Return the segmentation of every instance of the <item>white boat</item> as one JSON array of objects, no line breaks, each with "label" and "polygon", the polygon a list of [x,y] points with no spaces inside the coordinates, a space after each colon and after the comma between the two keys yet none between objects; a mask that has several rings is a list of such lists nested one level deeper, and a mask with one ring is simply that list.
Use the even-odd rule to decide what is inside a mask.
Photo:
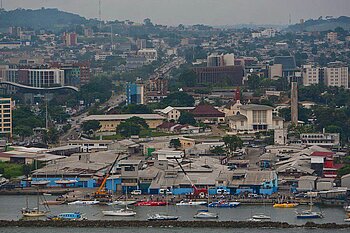
[{"label": "white boat", "polygon": [[148,217],[149,222],[150,221],[174,221],[178,219],[180,217],[176,216],[167,215],[159,214],[155,214]]},{"label": "white boat", "polygon": [[257,220],[269,220],[272,218],[270,216],[263,214],[255,214],[257,215],[253,215],[252,218],[252,219]]},{"label": "white boat", "polygon": [[297,218],[302,219],[320,218],[323,218],[323,216],[321,212],[315,212],[310,210],[307,210],[297,213]]},{"label": "white boat", "polygon": [[50,183],[50,181],[46,180],[35,180],[33,181],[32,179],[31,184],[31,185],[38,186],[44,185],[42,186],[44,186]]},{"label": "white boat", "polygon": [[74,179],[75,180],[62,179],[60,180],[55,181],[56,184],[66,185],[69,184],[74,184],[78,182],[78,181]]},{"label": "white boat", "polygon": [[130,205],[134,205],[134,204],[138,202],[133,200],[128,200],[126,201],[115,201],[111,203],[108,203],[108,205],[117,205],[121,206]]},{"label": "white boat", "polygon": [[100,203],[100,202],[95,200],[93,201],[76,201],[68,203],[68,205],[95,205]]},{"label": "white boat", "polygon": [[344,206],[344,210],[348,212],[350,212],[350,205],[346,206]]},{"label": "white boat", "polygon": [[137,215],[135,214],[137,213],[133,211],[128,209],[119,209],[119,210],[103,211],[102,212],[104,216],[116,216],[129,217]]},{"label": "white boat", "polygon": [[210,212],[207,210],[201,210],[197,212],[194,216],[194,218],[201,219],[216,219],[218,218],[218,214],[216,213]]},{"label": "white boat", "polygon": [[46,216],[48,212],[46,211],[42,211],[37,208],[30,209],[28,208],[24,208],[23,210],[22,208],[22,213],[23,217],[41,217]]},{"label": "white boat", "polygon": [[181,202],[175,204],[178,206],[192,206],[205,205],[208,203],[204,201],[179,201]]}]

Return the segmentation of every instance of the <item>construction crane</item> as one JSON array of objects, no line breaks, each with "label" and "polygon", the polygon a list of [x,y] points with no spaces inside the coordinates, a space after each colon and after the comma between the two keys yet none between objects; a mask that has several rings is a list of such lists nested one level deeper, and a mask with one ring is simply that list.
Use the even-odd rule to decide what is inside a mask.
[{"label": "construction crane", "polygon": [[205,196],[208,192],[209,191],[205,188],[197,188],[196,186],[189,177],[187,173],[184,169],[181,164],[178,160],[178,158],[174,158],[180,167],[185,176],[190,183],[193,189],[193,191],[192,195],[195,197],[205,197]]},{"label": "construction crane", "polygon": [[96,198],[108,198],[109,196],[109,194],[105,187],[106,182],[110,175],[114,166],[115,166],[119,159],[120,155],[119,153],[118,155],[113,163],[108,170],[103,179],[103,180],[100,185],[97,191],[93,193],[93,197]]}]

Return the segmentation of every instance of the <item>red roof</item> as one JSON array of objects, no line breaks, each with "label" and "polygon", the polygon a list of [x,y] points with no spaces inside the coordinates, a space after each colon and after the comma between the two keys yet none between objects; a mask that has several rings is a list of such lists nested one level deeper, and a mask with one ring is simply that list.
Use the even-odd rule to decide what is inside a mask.
[{"label": "red roof", "polygon": [[177,124],[178,123],[170,122],[163,122],[161,125],[157,126],[157,128],[162,129],[169,129]]},{"label": "red roof", "polygon": [[334,154],[333,152],[326,152],[316,151],[312,153],[311,156],[316,156],[323,157],[332,158]]},{"label": "red roof", "polygon": [[210,105],[206,104],[199,104],[199,105],[195,107],[195,109],[191,112],[194,116],[195,117],[225,117],[225,114],[221,112],[214,107]]}]

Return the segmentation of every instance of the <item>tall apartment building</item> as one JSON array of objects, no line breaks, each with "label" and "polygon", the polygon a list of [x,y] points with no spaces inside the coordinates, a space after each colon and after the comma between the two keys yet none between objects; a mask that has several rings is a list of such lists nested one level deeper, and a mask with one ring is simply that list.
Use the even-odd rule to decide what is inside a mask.
[{"label": "tall apartment building", "polygon": [[349,88],[349,83],[348,85],[349,79],[348,67],[340,66],[330,66],[325,68],[324,69],[324,81],[326,86],[330,86],[343,87],[347,89]]},{"label": "tall apartment building", "polygon": [[320,67],[314,67],[311,65],[304,65],[302,71],[303,85],[306,86],[315,85],[320,83],[320,76],[321,72],[320,71]]},{"label": "tall apartment building", "polygon": [[220,54],[212,54],[207,57],[207,67],[219,67],[230,66],[234,66],[234,54],[224,54],[226,55]]},{"label": "tall apartment building", "polygon": [[327,33],[327,39],[329,42],[333,42],[337,41],[338,35],[336,32],[331,32]]},{"label": "tall apartment building", "polygon": [[76,46],[77,44],[77,34],[73,32],[73,33],[64,32],[62,39],[65,46]]},{"label": "tall apartment building", "polygon": [[144,102],[145,96],[145,87],[143,83],[128,83],[126,86],[126,105],[133,104],[145,104],[145,100]]},{"label": "tall apartment building", "polygon": [[0,121],[1,119],[0,126],[0,133],[2,136],[7,135],[12,136],[12,102],[11,98],[0,98]]}]

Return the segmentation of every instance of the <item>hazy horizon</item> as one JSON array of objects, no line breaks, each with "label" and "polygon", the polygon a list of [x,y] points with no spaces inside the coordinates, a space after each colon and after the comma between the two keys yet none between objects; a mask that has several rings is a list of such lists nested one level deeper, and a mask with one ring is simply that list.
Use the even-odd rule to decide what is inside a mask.
[{"label": "hazy horizon", "polygon": [[[266,24],[285,25],[289,23],[289,15],[291,15],[291,23],[298,23],[300,19],[318,18],[320,16],[332,16],[336,17],[344,15],[349,17],[350,13],[350,0],[335,0],[333,1],[325,0],[226,0],[102,0],[102,20],[131,20],[137,22],[142,22],[144,18],[149,18],[155,23],[167,25],[174,25],[183,24],[187,25],[200,24],[204,24],[216,26],[225,25],[250,24]],[[42,7],[49,8],[57,8],[61,10],[78,14],[87,18],[98,18],[98,0],[2,0],[4,9],[9,10],[20,8],[37,9]]]}]

